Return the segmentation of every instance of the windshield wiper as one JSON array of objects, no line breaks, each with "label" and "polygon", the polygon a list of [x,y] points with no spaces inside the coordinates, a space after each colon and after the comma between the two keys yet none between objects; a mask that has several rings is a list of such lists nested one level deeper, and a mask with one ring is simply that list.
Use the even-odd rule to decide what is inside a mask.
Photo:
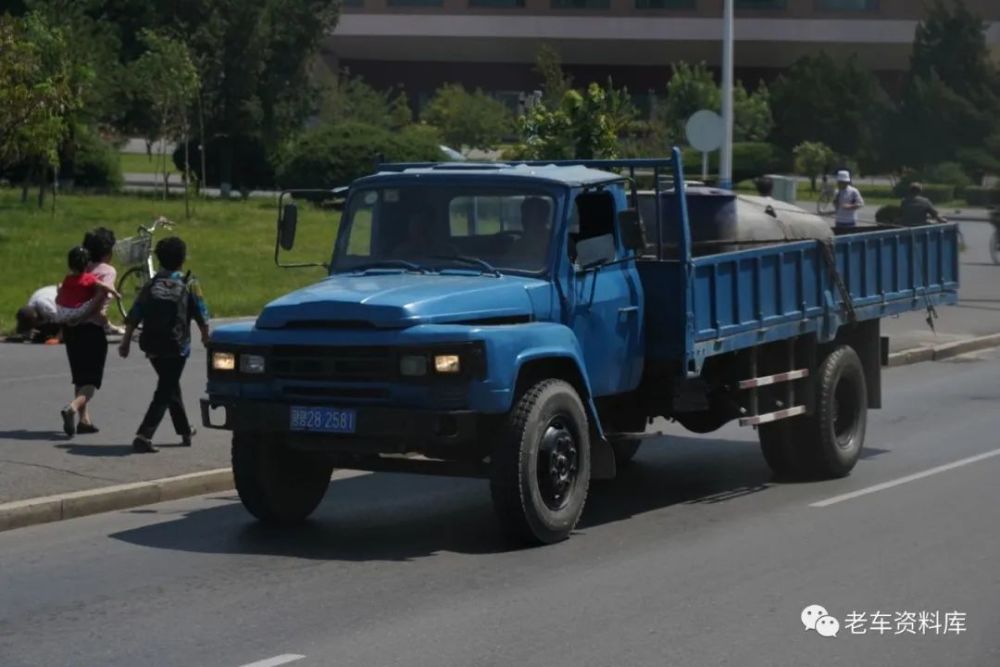
[{"label": "windshield wiper", "polygon": [[451,260],[480,267],[484,273],[490,273],[500,278],[503,274],[496,268],[484,260],[475,257],[458,255],[437,255],[431,257],[431,259],[444,260]]},{"label": "windshield wiper", "polygon": [[354,266],[349,269],[353,272],[364,272],[372,269],[383,268],[400,268],[421,273],[427,273],[428,269],[412,262],[404,260],[394,259],[381,259]]}]

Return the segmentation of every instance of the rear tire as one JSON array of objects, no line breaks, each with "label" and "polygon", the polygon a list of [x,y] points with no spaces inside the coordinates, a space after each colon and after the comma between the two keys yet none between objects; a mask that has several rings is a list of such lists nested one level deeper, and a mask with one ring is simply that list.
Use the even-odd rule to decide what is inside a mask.
[{"label": "rear tire", "polygon": [[141,267],[136,266],[125,272],[119,279],[117,283],[116,288],[120,295],[116,300],[117,306],[123,320],[125,319],[133,303],[134,303],[147,279],[145,270]]},{"label": "rear tire", "polygon": [[825,479],[846,477],[856,464],[862,451],[866,430],[868,400],[863,367],[857,353],[848,346],[839,346],[823,360],[816,372],[816,398],[814,414],[764,425],[758,430],[762,452],[769,466],[779,478],[802,479]]},{"label": "rear tire", "polygon": [[332,465],[321,458],[292,450],[276,439],[262,434],[242,432],[234,433],[232,447],[232,465],[236,489],[245,508],[255,517],[265,523],[287,525],[302,522],[317,508],[326,493],[332,473]]},{"label": "rear tire", "polygon": [[572,385],[560,380],[545,380],[529,388],[515,404],[491,460],[491,493],[495,510],[505,532],[518,541],[529,544],[549,544],[567,539],[583,512],[591,475],[589,427],[584,405]]}]

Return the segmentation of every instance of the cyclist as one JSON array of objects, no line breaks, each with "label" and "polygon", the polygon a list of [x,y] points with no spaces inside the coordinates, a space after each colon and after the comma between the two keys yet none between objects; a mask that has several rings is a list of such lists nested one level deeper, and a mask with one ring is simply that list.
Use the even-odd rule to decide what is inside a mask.
[{"label": "cyclist", "polygon": [[921,183],[915,182],[909,186],[908,193],[902,200],[900,204],[901,210],[900,224],[904,226],[919,226],[927,224],[930,219],[940,223],[948,222],[945,218],[941,217],[929,199],[922,196],[923,190]]}]

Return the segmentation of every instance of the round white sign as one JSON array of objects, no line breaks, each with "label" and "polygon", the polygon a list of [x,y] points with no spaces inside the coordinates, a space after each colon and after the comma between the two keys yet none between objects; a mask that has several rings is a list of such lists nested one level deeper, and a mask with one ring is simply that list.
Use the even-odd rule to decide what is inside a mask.
[{"label": "round white sign", "polygon": [[688,142],[692,147],[701,152],[713,152],[722,146],[724,135],[723,118],[717,113],[710,110],[700,110],[692,115],[686,123],[686,135]]}]

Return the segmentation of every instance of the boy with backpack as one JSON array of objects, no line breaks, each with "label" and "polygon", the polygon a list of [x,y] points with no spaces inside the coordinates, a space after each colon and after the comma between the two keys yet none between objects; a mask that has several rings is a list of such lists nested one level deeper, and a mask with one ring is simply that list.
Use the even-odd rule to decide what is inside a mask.
[{"label": "boy with backpack", "polygon": [[128,357],[132,335],[141,322],[142,330],[139,339],[140,349],[145,352],[158,376],[158,383],[149,407],[133,441],[133,450],[139,453],[151,453],[159,451],[152,443],[153,436],[168,409],[176,432],[182,439],[182,446],[190,446],[194,432],[188,420],[181,395],[180,380],[190,349],[190,324],[193,319],[200,329],[203,345],[208,339],[207,310],[197,283],[180,272],[186,258],[186,246],[180,238],[172,237],[159,240],[154,251],[160,265],[160,271],[144,286],[126,318],[126,330],[119,347],[119,353],[123,358]]}]

